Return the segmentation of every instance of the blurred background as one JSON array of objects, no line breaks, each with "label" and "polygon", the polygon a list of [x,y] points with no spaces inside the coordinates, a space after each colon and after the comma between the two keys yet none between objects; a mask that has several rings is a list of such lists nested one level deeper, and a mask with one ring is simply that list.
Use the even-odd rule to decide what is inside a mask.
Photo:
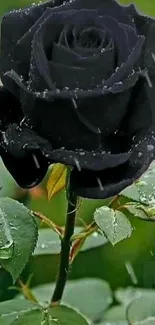
[{"label": "blurred background", "polygon": [[[107,280],[110,284],[112,289],[129,285],[150,288],[155,288],[155,224],[133,219],[132,222],[134,230],[131,238],[123,241],[114,247],[110,244],[84,252],[80,253],[74,263],[69,278],[97,277]],[[46,180],[38,187],[30,191],[21,190],[16,184],[6,170],[2,163],[0,163],[0,184],[3,188],[0,192],[0,196],[8,196],[16,199],[28,206],[31,209],[42,212],[58,224],[63,225],[64,223],[66,205],[65,196],[63,191],[50,202],[47,199]],[[22,276],[26,279],[29,274],[33,274],[32,284],[37,285],[42,283],[54,281],[58,264],[58,256],[46,255],[32,258]],[[78,213],[78,225],[82,226],[83,222],[88,223],[91,221],[94,210],[99,206],[103,205],[103,201],[87,200],[83,200]],[[30,4],[30,0],[0,0],[0,18],[6,12],[12,9],[21,8]],[[12,283],[11,277],[6,272],[0,269],[0,300],[8,298],[12,293],[6,290]],[[141,13],[147,14],[151,16],[155,16],[155,0],[137,0],[133,1]],[[128,4],[131,1],[122,1],[122,3]]]}]

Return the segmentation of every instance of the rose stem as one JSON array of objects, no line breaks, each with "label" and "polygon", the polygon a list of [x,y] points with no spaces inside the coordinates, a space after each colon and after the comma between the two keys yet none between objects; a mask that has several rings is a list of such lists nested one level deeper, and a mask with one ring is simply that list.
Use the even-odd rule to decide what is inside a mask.
[{"label": "rose stem", "polygon": [[61,240],[61,249],[60,260],[60,264],[57,277],[56,286],[51,300],[51,304],[52,306],[57,305],[61,301],[64,290],[68,276],[69,269],[69,265],[71,244],[71,238],[74,233],[75,220],[76,216],[76,211],[77,203],[78,199],[75,193],[69,189],[68,194],[68,206],[66,218],[66,222],[65,226],[64,235]]}]

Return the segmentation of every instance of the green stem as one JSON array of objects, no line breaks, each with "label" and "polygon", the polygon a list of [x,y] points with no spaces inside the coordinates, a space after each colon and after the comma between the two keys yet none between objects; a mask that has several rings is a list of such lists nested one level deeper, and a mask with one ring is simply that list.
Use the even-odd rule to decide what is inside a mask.
[{"label": "green stem", "polygon": [[57,279],[56,286],[51,300],[51,304],[52,306],[58,304],[61,300],[64,290],[68,276],[70,258],[71,242],[71,238],[74,233],[75,219],[76,217],[77,197],[75,193],[71,191],[69,191],[68,196],[68,208],[67,212],[65,228],[64,235],[61,240],[61,247],[60,264]]}]

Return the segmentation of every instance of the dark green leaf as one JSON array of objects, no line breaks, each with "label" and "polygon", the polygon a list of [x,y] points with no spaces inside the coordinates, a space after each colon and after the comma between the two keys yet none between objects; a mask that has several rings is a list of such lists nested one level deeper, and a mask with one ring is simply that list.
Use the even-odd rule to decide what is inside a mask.
[{"label": "dark green leaf", "polygon": [[0,260],[1,265],[12,275],[14,282],[22,271],[26,264],[35,247],[37,236],[37,229],[36,224],[28,209],[18,202],[8,198],[1,199],[0,200],[0,217],[1,227],[1,231],[6,234],[9,234],[11,243],[11,249],[13,245],[13,250],[11,251],[12,255],[9,259],[4,259],[4,256],[1,257],[1,252],[0,255],[1,259]]},{"label": "dark green leaf", "polygon": [[14,244],[13,240],[12,233],[8,218],[4,211],[3,211],[1,207],[0,208],[0,259],[9,259],[13,254],[13,244]]},{"label": "dark green leaf", "polygon": [[39,309],[38,305],[31,302],[23,299],[24,300],[12,300],[0,303],[0,324],[3,325],[12,325],[12,322],[18,317],[29,311],[39,310],[37,309]]},{"label": "dark green leaf", "polygon": [[111,209],[107,206],[103,206],[95,211],[94,215],[94,219],[99,228],[102,230],[112,244],[113,245],[126,238],[131,236],[132,231],[132,227],[129,221],[125,215],[122,212]]},{"label": "dark green leaf", "polygon": [[88,323],[84,317],[78,312],[66,306],[61,305],[50,309],[49,311],[50,317],[50,325],[88,325]]},{"label": "dark green leaf", "polygon": [[[32,311],[27,312],[23,315],[19,316],[15,319],[11,325],[46,325],[45,321],[43,324],[44,319],[43,321],[43,316],[40,310],[34,310]],[[50,323],[47,323],[47,325],[50,325]]]}]

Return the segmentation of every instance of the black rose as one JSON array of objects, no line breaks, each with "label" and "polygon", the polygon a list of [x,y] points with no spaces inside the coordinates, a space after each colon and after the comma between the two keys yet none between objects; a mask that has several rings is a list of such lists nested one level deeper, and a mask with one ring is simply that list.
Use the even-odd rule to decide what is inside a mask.
[{"label": "black rose", "polygon": [[71,181],[72,186],[79,196],[94,198],[105,198],[116,194],[143,174],[154,158],[155,148],[155,22],[151,18],[140,16],[133,5],[125,7],[120,5],[115,0],[75,0],[71,1],[54,0],[41,4],[25,9],[11,12],[5,15],[2,22],[0,72],[3,85],[0,90],[1,150],[1,156],[6,166],[21,187],[32,187],[42,180],[50,163],[58,162],[72,166]]}]

